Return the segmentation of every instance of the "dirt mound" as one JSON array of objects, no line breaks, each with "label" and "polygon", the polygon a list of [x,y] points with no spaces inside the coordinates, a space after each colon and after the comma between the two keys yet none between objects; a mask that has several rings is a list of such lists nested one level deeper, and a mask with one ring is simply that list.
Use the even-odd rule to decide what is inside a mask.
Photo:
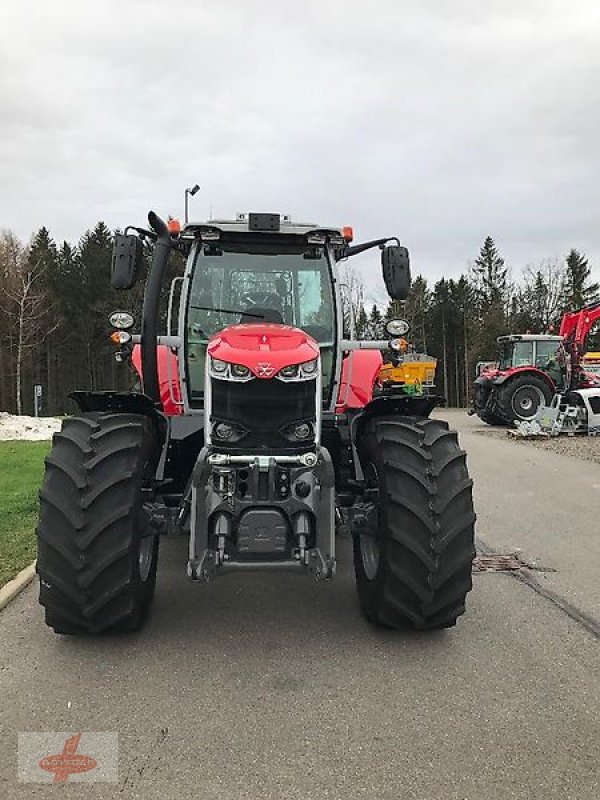
[{"label": "dirt mound", "polygon": [[50,417],[41,417],[37,418],[28,416],[18,416],[10,414],[6,412],[0,412],[0,440],[44,440],[51,439],[53,433],[59,430],[61,426],[61,419]]}]

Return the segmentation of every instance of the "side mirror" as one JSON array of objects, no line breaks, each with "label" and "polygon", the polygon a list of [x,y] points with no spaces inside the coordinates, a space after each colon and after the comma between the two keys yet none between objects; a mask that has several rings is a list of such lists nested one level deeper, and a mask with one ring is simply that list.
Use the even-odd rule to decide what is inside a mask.
[{"label": "side mirror", "polygon": [[111,284],[114,289],[121,290],[131,289],[135,284],[139,268],[142,262],[143,252],[142,240],[137,236],[117,233],[114,236],[111,270]]},{"label": "side mirror", "polygon": [[410,271],[410,263],[409,254],[407,248],[399,245],[390,245],[382,249],[381,256],[383,278],[390,298],[394,300],[405,300],[409,294],[411,282]]}]

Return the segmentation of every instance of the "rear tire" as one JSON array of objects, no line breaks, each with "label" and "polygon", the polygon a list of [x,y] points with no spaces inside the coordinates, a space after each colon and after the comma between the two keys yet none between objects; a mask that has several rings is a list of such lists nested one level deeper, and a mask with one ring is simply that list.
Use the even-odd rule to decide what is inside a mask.
[{"label": "rear tire", "polygon": [[465,453],[459,447],[456,435],[444,421],[405,417],[386,417],[369,419],[359,441],[358,449],[365,477],[366,510],[362,527],[354,530],[354,557],[357,587],[362,612],[371,622],[391,628],[424,630],[451,627],[465,610],[465,598],[472,587],[471,568],[475,553],[474,540],[475,516],[472,499],[472,482],[468,476]]},{"label": "rear tire", "polygon": [[490,411],[487,407],[490,394],[494,395],[494,388],[488,380],[485,384],[477,383],[475,385],[474,408],[479,418],[485,423],[491,425],[506,425],[506,421],[501,416]]},{"label": "rear tire", "polygon": [[498,408],[501,415],[508,424],[532,419],[542,405],[549,406],[553,396],[553,391],[548,381],[536,374],[524,374],[510,379],[504,384],[499,387],[498,396]]},{"label": "rear tire", "polygon": [[59,433],[55,434],[52,449],[46,460],[46,471],[40,494],[37,571],[40,577],[40,602],[45,608],[45,622],[59,634],[89,634],[137,630],[143,625],[152,602],[155,586],[158,556],[158,536],[149,532],[149,516],[143,504],[152,499],[152,483],[159,452],[158,440],[152,421],[141,415],[120,413],[104,414],[94,413],[66,419]]}]

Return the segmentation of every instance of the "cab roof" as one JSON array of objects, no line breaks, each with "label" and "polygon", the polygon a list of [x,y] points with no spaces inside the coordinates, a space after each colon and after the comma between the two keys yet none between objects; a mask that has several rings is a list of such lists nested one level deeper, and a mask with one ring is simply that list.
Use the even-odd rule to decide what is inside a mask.
[{"label": "cab roof", "polygon": [[509,334],[497,338],[497,343],[525,341],[547,341],[560,343],[560,342],[564,341],[564,337],[558,335],[536,334]]},{"label": "cab roof", "polygon": [[313,232],[321,232],[338,237],[342,237],[342,228],[335,226],[321,226],[316,223],[293,222],[289,215],[251,212],[247,213],[238,213],[235,219],[210,219],[205,221],[189,222],[183,226],[182,233],[195,235],[211,229],[227,233],[253,233],[295,235],[305,236]]}]

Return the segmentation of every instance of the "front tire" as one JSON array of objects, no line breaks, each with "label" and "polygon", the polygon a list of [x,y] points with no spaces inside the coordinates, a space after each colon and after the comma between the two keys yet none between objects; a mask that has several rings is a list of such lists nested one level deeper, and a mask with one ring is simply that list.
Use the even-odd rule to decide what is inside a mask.
[{"label": "front tire", "polygon": [[536,374],[524,374],[511,378],[499,388],[498,397],[498,408],[501,415],[509,424],[532,419],[542,405],[549,406],[553,396],[553,391],[548,381]]},{"label": "front tire", "polygon": [[466,595],[472,587],[471,568],[475,553],[472,484],[467,471],[465,454],[458,445],[457,436],[444,421],[405,417],[387,417],[369,419],[359,441],[358,449],[365,477],[365,513],[362,526],[354,530],[354,557],[357,587],[362,612],[373,623],[393,628],[423,630],[451,627],[464,611]]},{"label": "front tire", "polygon": [[159,452],[158,439],[152,420],[141,415],[120,413],[106,414],[94,413],[66,419],[59,433],[55,434],[52,449],[46,460],[46,471],[40,494],[37,571],[40,577],[40,602],[45,608],[45,622],[59,634],[88,634],[139,630],[146,619],[154,594],[158,556],[158,537],[151,532],[146,504],[151,499],[152,483]]}]

